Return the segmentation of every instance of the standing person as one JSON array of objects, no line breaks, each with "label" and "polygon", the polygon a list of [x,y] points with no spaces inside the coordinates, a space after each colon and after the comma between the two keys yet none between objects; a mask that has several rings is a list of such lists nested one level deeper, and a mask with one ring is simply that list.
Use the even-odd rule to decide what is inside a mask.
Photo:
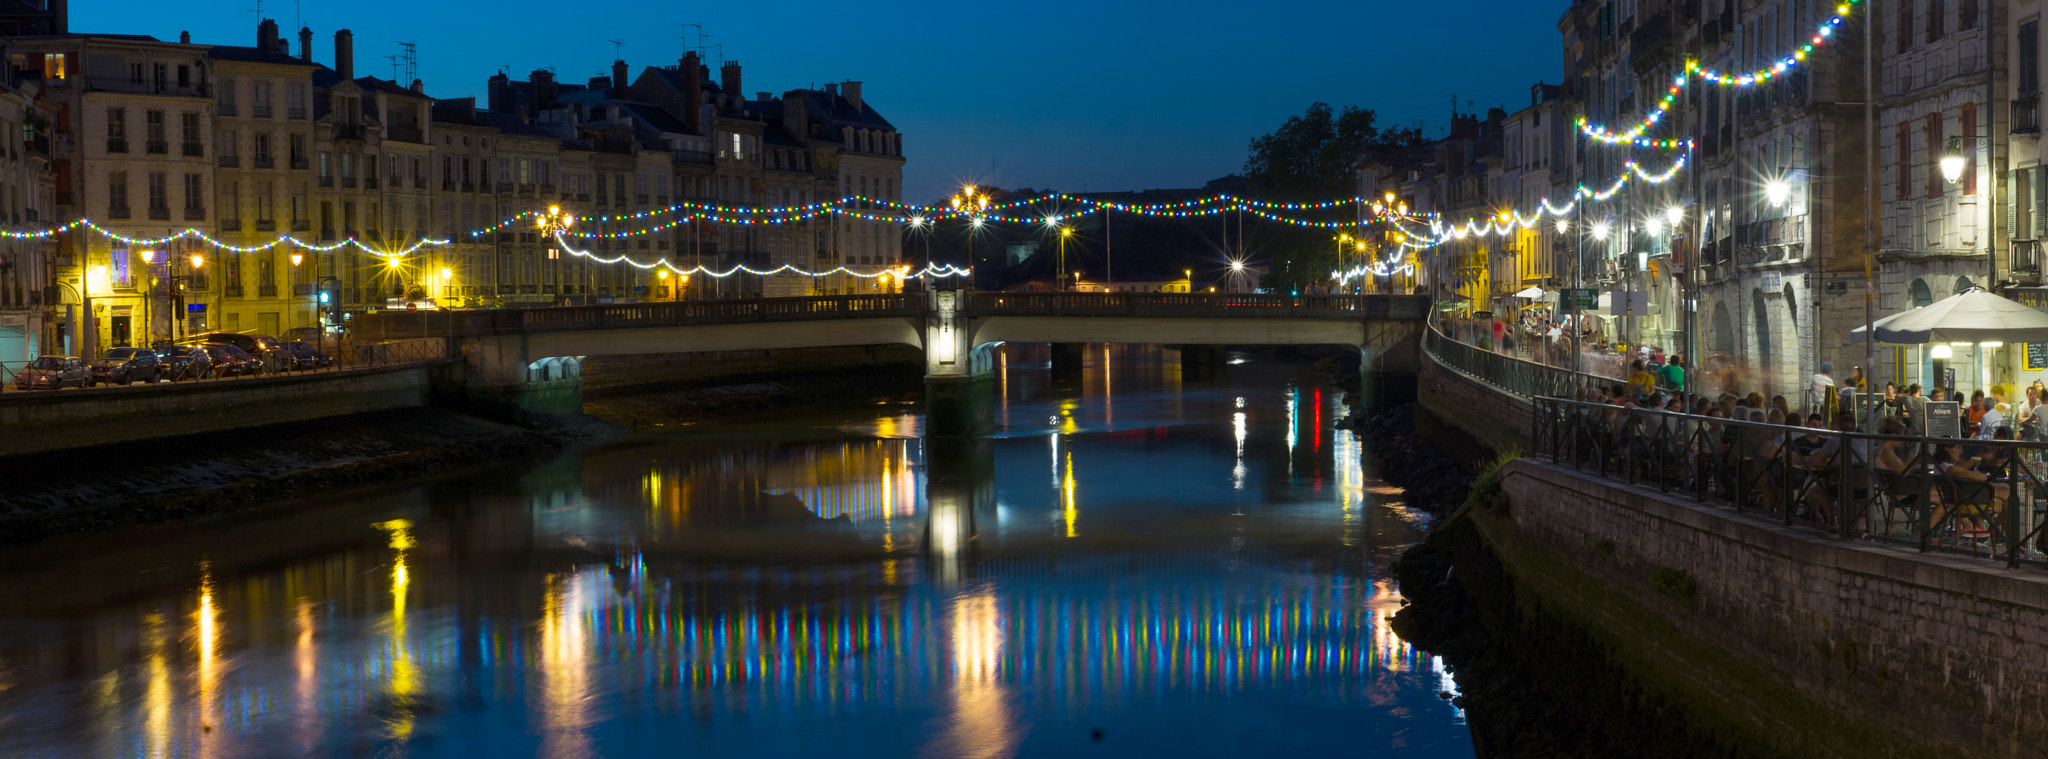
[{"label": "standing person", "polygon": [[1642,360],[1636,360],[1631,365],[1631,370],[1627,380],[1630,394],[1639,403],[1648,398],[1655,389],[1655,379],[1649,372]]},{"label": "standing person", "polygon": [[1809,391],[1807,399],[1809,413],[1824,413],[1826,406],[1834,394],[1835,381],[1832,375],[1833,368],[1831,362],[1823,362],[1818,373],[1812,376],[1809,385]]},{"label": "standing person", "polygon": [[1683,354],[1673,354],[1663,367],[1663,379],[1666,387],[1676,390],[1682,390],[1685,385],[1685,372]]}]

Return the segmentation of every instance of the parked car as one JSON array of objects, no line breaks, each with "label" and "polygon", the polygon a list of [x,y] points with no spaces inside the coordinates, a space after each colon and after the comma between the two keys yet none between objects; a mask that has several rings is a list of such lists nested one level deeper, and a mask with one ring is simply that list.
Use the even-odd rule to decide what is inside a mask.
[{"label": "parked car", "polygon": [[212,362],[210,354],[200,346],[184,345],[169,345],[158,350],[159,359],[165,364],[165,375],[174,381],[203,378],[209,375],[212,369]]},{"label": "parked car", "polygon": [[90,367],[79,357],[43,356],[36,359],[16,375],[16,386],[22,390],[47,389],[58,390],[67,385],[90,388],[94,383]]},{"label": "parked car", "polygon": [[231,345],[262,361],[264,371],[284,371],[290,369],[293,359],[282,346],[281,341],[272,336],[252,333],[222,332],[211,332],[191,336],[186,342],[201,341],[209,343]]},{"label": "parked car", "polygon": [[263,363],[235,346],[224,343],[196,343],[191,346],[208,352],[212,369],[212,376],[222,377],[254,375],[263,373]]},{"label": "parked car", "polygon": [[291,341],[283,344],[286,349],[292,353],[297,360],[299,369],[323,368],[332,366],[333,362],[332,357],[319,351],[307,342],[301,341]]},{"label": "parked car", "polygon": [[91,367],[94,380],[99,383],[128,385],[135,382],[154,383],[163,375],[163,365],[155,351],[141,348],[118,347],[109,349]]}]

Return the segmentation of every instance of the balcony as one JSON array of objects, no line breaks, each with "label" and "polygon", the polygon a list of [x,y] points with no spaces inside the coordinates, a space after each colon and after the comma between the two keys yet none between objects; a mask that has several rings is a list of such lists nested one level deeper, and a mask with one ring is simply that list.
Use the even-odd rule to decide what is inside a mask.
[{"label": "balcony", "polygon": [[108,210],[108,218],[113,219],[126,219],[130,218],[130,210],[126,205],[119,206],[110,206]]},{"label": "balcony", "polygon": [[182,143],[181,155],[187,157],[203,157],[203,143],[187,141]]},{"label": "balcony", "polygon": [[495,186],[495,191],[499,193],[511,193],[514,189],[513,183],[509,182],[498,182]]},{"label": "balcony", "polygon": [[258,169],[273,169],[276,163],[272,157],[260,155],[253,159],[253,168]]},{"label": "balcony", "polygon": [[531,183],[521,183],[517,185],[517,192],[522,195],[532,195],[535,191],[535,185]]},{"label": "balcony", "polygon": [[329,228],[323,228],[320,232],[320,239],[324,242],[332,242],[337,239],[336,230]]},{"label": "balcony", "polygon": [[206,219],[206,213],[204,207],[197,207],[189,206],[184,209],[184,219],[188,221],[200,221]]},{"label": "balcony", "polygon": [[315,285],[311,284],[295,284],[293,287],[293,293],[295,297],[308,297],[315,294]]},{"label": "balcony", "polygon": [[265,119],[272,118],[274,114],[272,107],[267,103],[258,102],[252,109],[252,116],[255,118]]},{"label": "balcony", "polygon": [[356,177],[343,177],[341,180],[341,187],[347,189],[353,189],[357,187],[358,183]]},{"label": "balcony", "polygon": [[702,164],[714,164],[714,155],[710,152],[706,151],[674,150],[675,161],[683,163]]},{"label": "balcony", "polygon": [[386,139],[414,143],[424,143],[425,139],[421,129],[416,127],[391,126],[386,129],[387,135]]},{"label": "balcony", "polygon": [[635,203],[642,206],[647,205],[650,201],[650,196],[645,193],[637,193],[635,196]]},{"label": "balcony", "polygon": [[543,195],[553,195],[557,193],[557,189],[555,185],[546,183],[538,185],[538,192]]},{"label": "balcony", "polygon": [[163,140],[149,140],[146,144],[146,152],[150,154],[168,155],[168,143]]},{"label": "balcony", "polygon": [[524,284],[519,286],[521,294],[539,294],[539,286],[534,284]]},{"label": "balcony", "polygon": [[232,297],[244,297],[244,289],[242,285],[238,284],[230,284],[225,286],[225,295]]},{"label": "balcony", "polygon": [[236,104],[232,103],[223,103],[217,104],[216,111],[216,116],[233,117],[238,116],[238,109]]},{"label": "balcony", "polygon": [[272,219],[260,219],[255,222],[255,230],[261,232],[272,232],[276,230],[276,222]]},{"label": "balcony", "polygon": [[317,182],[318,186],[322,188],[330,188],[334,187],[334,178],[331,176],[319,176]]},{"label": "balcony", "polygon": [[2040,131],[2039,94],[2012,101],[2012,126],[2011,133],[2017,135],[2023,134],[2038,135]]},{"label": "balcony", "polygon": [[238,232],[242,231],[242,222],[238,219],[224,219],[216,222],[216,231],[221,232]]},{"label": "balcony", "polygon": [[120,154],[126,154],[128,151],[128,141],[124,138],[108,138],[106,146],[107,153]]},{"label": "balcony", "polygon": [[379,177],[372,175],[363,178],[363,187],[367,190],[375,190],[379,189]]},{"label": "balcony", "polygon": [[276,285],[266,284],[258,286],[258,296],[264,298],[273,298],[277,296],[277,289]]},{"label": "balcony", "polygon": [[477,190],[477,185],[472,182],[462,182],[460,185],[460,192],[465,193],[475,193]]},{"label": "balcony", "polygon": [[334,128],[334,140],[349,140],[360,141],[366,138],[366,126],[362,124],[337,124]]},{"label": "balcony", "polygon": [[167,206],[156,206],[148,209],[148,215],[150,219],[157,220],[166,220],[170,219],[170,213]]},{"label": "balcony", "polygon": [[291,231],[296,232],[305,232],[311,229],[309,220],[299,219],[291,222]]},{"label": "balcony", "polygon": [[235,155],[223,155],[218,157],[218,166],[222,168],[239,168],[239,158]]}]

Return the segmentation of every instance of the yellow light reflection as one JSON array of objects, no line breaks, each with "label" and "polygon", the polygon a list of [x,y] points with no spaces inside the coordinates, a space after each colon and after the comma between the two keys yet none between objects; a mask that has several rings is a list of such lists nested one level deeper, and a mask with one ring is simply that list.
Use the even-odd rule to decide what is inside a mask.
[{"label": "yellow light reflection", "polygon": [[391,573],[392,610],[390,620],[390,641],[391,658],[388,688],[391,698],[392,712],[385,720],[385,735],[391,739],[403,741],[410,737],[416,722],[415,696],[419,689],[419,675],[410,655],[407,634],[406,612],[409,581],[407,551],[415,545],[409,520],[398,519],[372,525],[390,533],[388,544],[395,552]]},{"label": "yellow light reflection", "polygon": [[294,623],[298,633],[293,655],[296,680],[295,696],[297,712],[303,717],[297,723],[308,731],[299,736],[300,753],[305,756],[313,753],[318,737],[318,720],[310,718],[318,712],[319,682],[317,676],[317,658],[314,643],[314,606],[310,599],[300,597],[298,602]]},{"label": "yellow light reflection", "polygon": [[1061,485],[1061,492],[1065,537],[1070,538],[1076,537],[1076,523],[1078,512],[1076,500],[1076,484],[1071,449],[1066,454],[1064,465],[1064,473]]},{"label": "yellow light reflection", "polygon": [[1019,738],[1019,732],[1008,709],[1007,696],[1000,679],[1004,641],[1004,620],[993,592],[983,591],[955,598],[951,616],[955,681],[953,714],[946,732],[937,738],[933,753],[976,759],[1012,756]]},{"label": "yellow light reflection", "polygon": [[201,756],[212,755],[220,721],[216,706],[220,678],[218,613],[216,609],[209,565],[203,562],[199,603],[195,621],[197,644],[197,663],[196,680],[199,718],[202,728],[199,740]]},{"label": "yellow light reflection", "polygon": [[170,719],[172,688],[165,642],[167,637],[164,629],[165,621],[160,613],[152,611],[144,615],[141,634],[145,658],[145,703],[144,734],[150,757],[166,757],[170,755],[171,741]]},{"label": "yellow light reflection", "polygon": [[550,575],[544,581],[543,617],[540,633],[539,686],[543,691],[536,703],[542,712],[538,717],[543,729],[543,755],[554,757],[583,757],[596,755],[587,730],[590,723],[590,657],[583,616],[589,605],[584,585],[576,576]]}]

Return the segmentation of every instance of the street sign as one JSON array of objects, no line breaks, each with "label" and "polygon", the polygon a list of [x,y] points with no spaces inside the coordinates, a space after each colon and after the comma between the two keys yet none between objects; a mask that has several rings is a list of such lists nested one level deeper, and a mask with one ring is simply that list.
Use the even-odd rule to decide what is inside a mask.
[{"label": "street sign", "polygon": [[1763,272],[1761,278],[1761,292],[1768,294],[1777,294],[1782,292],[1782,274],[1778,272]]},{"label": "street sign", "polygon": [[1824,292],[1826,296],[1833,297],[1840,297],[1846,295],[1848,287],[1846,281],[1835,280],[1826,282],[1824,286]]},{"label": "street sign", "polygon": [[1649,305],[1646,293],[1641,291],[1615,291],[1610,294],[1609,315],[1616,316],[1644,316],[1649,314]]},{"label": "street sign", "polygon": [[1564,309],[1570,311],[1597,309],[1598,295],[1598,290],[1589,288],[1566,288],[1559,291],[1560,301]]}]

